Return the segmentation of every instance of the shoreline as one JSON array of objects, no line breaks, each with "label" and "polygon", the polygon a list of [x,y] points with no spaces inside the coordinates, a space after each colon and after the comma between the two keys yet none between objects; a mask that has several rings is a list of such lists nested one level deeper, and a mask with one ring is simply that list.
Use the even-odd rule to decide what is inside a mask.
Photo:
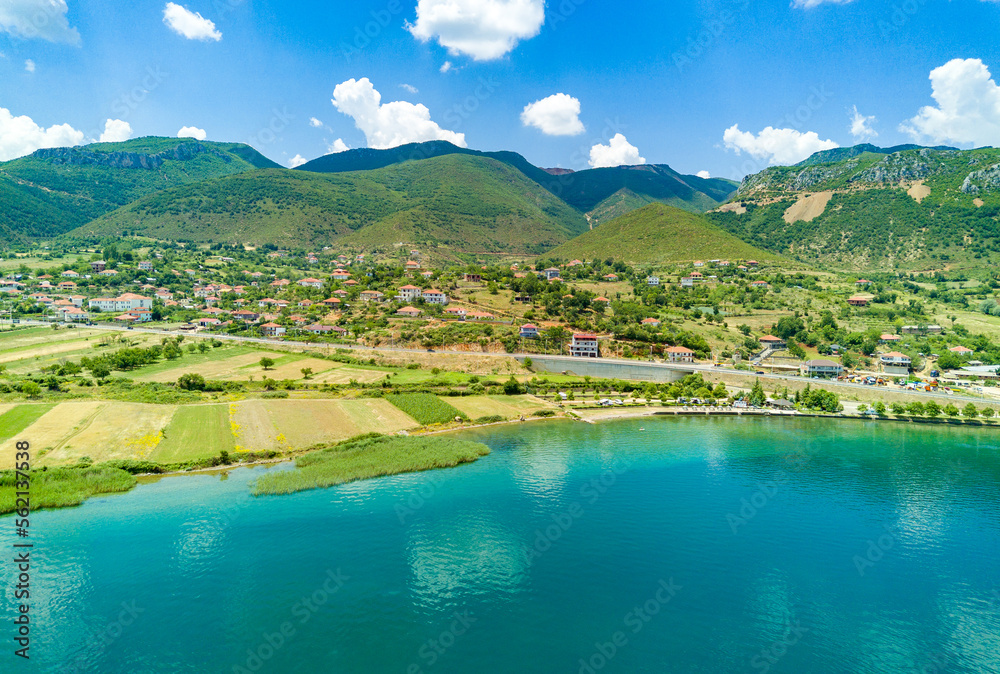
[{"label": "shoreline", "polygon": [[[894,422],[986,428],[1000,428],[1000,418],[995,424],[978,420],[972,421],[956,418],[943,418],[878,416],[837,414],[805,413],[797,411],[708,408],[704,409],[694,408],[677,409],[650,407],[635,407],[623,409],[612,409],[603,414],[580,415],[580,412],[603,411],[597,408],[590,408],[582,410],[563,410],[563,414],[550,417],[530,417],[480,424],[462,425],[446,428],[409,431],[408,435],[415,437],[438,435],[491,427],[504,426],[534,422],[573,421],[595,425],[600,422],[656,417],[765,417],[814,418],[861,421]],[[186,475],[224,472],[232,469],[281,464],[294,461],[304,450],[274,458],[187,470],[172,470],[161,473],[148,473],[136,474],[137,478],[182,476]]]}]

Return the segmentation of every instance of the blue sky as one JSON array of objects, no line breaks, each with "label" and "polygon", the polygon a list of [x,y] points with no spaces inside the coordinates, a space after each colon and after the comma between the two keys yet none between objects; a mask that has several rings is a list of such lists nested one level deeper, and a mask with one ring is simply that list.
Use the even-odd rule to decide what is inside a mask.
[{"label": "blue sky", "polygon": [[346,147],[384,146],[437,136],[480,150],[515,150],[537,165],[574,168],[622,163],[666,163],[683,172],[738,178],[772,164],[798,161],[817,149],[868,141],[885,146],[910,142],[960,146],[1000,145],[1000,39],[1000,2],[983,0],[746,0],[676,3],[640,0],[354,0],[350,2],[278,2],[274,0],[185,0],[179,3],[108,0],[0,0],[0,158],[11,158],[40,147],[130,136],[192,134],[213,140],[247,142],[284,166]]}]

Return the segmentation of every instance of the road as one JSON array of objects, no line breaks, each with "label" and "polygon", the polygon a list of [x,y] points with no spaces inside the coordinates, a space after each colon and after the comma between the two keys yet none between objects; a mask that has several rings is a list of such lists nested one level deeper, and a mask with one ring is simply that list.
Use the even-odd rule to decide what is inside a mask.
[{"label": "road", "polygon": [[[354,344],[307,343],[212,333],[186,332],[157,328],[133,327],[132,331],[117,325],[95,324],[91,325],[75,325],[79,329],[104,330],[114,332],[128,332],[175,337],[179,335],[269,346],[281,345],[305,348],[334,348],[404,354],[429,354],[427,349],[392,347],[371,347]],[[601,358],[603,362],[627,365],[642,365],[690,373],[752,375],[765,381],[808,382],[814,381],[800,376],[771,373],[758,373],[726,367],[697,364],[677,364],[610,358]],[[815,380],[816,384],[841,389],[900,393],[917,398],[946,398],[965,401],[985,401],[986,397],[970,394],[946,394],[942,392],[911,391],[900,388],[877,387],[840,381]],[[580,361],[575,357],[544,354],[435,351],[437,355],[471,355],[498,358],[515,358],[520,359],[543,355],[547,358],[566,363],[566,370],[571,371],[573,364]],[[52,322],[20,319],[20,325],[47,326]],[[0,325],[10,324],[9,320],[2,320]],[[69,324],[57,323],[64,326]]]}]

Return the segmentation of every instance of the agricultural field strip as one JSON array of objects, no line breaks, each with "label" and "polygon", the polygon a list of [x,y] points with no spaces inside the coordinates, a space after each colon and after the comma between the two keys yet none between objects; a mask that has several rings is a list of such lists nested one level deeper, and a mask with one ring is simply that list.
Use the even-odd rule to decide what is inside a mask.
[{"label": "agricultural field strip", "polygon": [[[31,443],[36,463],[43,456],[42,452],[48,453],[59,447],[92,421],[108,403],[101,401],[73,402],[62,403],[53,407],[20,433],[16,439],[26,439]],[[0,469],[9,469],[14,463],[15,446],[16,438],[0,443]]]},{"label": "agricultural field strip", "polygon": [[153,405],[138,403],[110,402],[101,409],[71,436],[65,439],[43,458],[43,463],[49,465],[65,465],[75,463],[85,455],[97,463],[115,459],[147,459],[162,438],[161,434],[178,408],[172,405]]}]

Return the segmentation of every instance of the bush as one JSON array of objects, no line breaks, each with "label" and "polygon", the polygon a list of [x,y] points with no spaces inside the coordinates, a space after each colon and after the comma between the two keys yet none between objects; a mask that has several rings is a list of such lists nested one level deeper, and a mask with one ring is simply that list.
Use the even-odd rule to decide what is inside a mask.
[{"label": "bush", "polygon": [[485,424],[501,422],[506,420],[505,416],[499,415],[490,415],[477,418],[474,421],[474,423],[481,424]]},{"label": "bush", "polygon": [[531,416],[540,417],[551,417],[555,416],[555,411],[546,409],[547,410],[539,410],[534,412]]},{"label": "bush", "polygon": [[283,390],[281,391],[269,391],[262,394],[262,398],[268,399],[287,398],[289,397],[289,393]]},{"label": "bush", "polygon": [[177,386],[183,390],[196,391],[206,390],[206,381],[202,375],[195,373],[186,373],[177,380]]}]

